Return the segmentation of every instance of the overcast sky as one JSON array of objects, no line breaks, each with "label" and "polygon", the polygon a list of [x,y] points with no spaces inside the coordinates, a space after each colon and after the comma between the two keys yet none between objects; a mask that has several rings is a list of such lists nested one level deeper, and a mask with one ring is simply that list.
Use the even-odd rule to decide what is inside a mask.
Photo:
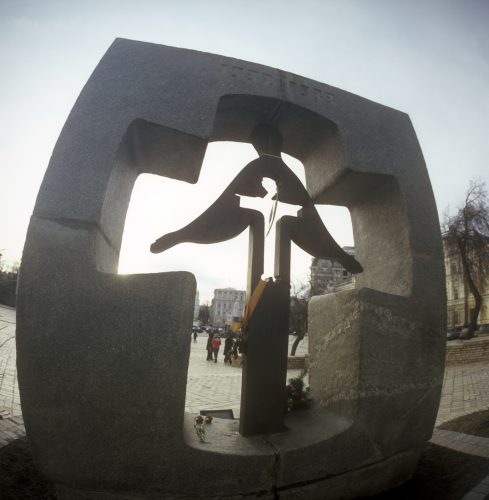
[{"label": "overcast sky", "polygon": [[[0,0],[0,250],[9,261],[20,260],[30,215],[56,139],[80,91],[101,57],[116,36],[221,54],[275,67],[329,84],[410,114],[426,160],[440,214],[459,205],[470,179],[489,180],[489,141],[487,137],[489,110],[489,0],[370,0],[234,1],[136,0],[132,1]],[[196,273],[202,298],[209,301],[214,287],[244,287],[247,245],[245,234],[232,242],[210,247],[184,245],[157,256],[150,255],[148,246],[155,238],[188,222],[210,204],[231,179],[255,155],[249,145],[209,145],[200,181],[196,186],[145,175],[137,181],[128,215],[120,265],[120,272],[151,272],[184,269]],[[327,226],[342,245],[353,244],[346,208],[323,213]],[[293,268],[296,281],[306,281],[309,258],[296,251]],[[167,218],[169,191],[180,199],[179,217]],[[300,175],[301,165],[289,157],[288,162]],[[268,199],[262,207],[265,212],[271,207]]]}]

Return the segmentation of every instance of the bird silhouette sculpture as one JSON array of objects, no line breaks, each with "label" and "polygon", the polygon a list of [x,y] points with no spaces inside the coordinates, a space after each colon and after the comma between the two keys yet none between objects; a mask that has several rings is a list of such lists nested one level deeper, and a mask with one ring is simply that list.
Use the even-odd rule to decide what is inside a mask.
[{"label": "bird silhouette sculpture", "polygon": [[210,244],[225,241],[238,235],[252,224],[263,224],[263,216],[260,212],[240,206],[239,196],[258,197],[263,198],[268,192],[261,184],[265,177],[275,181],[278,190],[273,199],[281,202],[301,206],[296,217],[286,216],[281,218],[282,231],[286,230],[292,241],[305,251],[314,257],[335,260],[353,274],[362,272],[362,266],[351,256],[342,250],[332,237],[324,225],[309,194],[299,179],[283,161],[280,155],[282,144],[281,134],[274,126],[267,124],[259,124],[253,130],[249,140],[261,156],[247,164],[212,205],[189,224],[179,230],[166,234],[155,241],[149,249],[154,253],[160,253],[180,243],[187,242]]}]

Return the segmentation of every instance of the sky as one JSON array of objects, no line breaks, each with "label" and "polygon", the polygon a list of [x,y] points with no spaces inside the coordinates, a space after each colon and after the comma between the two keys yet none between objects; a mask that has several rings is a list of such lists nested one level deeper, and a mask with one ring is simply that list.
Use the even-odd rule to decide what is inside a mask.
[{"label": "sky", "polygon": [[[289,0],[207,0],[83,0],[0,0],[0,251],[7,266],[20,261],[30,215],[51,154],[62,127],[76,99],[96,65],[116,36],[229,56],[289,71],[348,91],[409,114],[425,158],[440,216],[460,205],[471,178],[489,183],[489,142],[487,138],[489,102],[489,0],[302,0],[296,3]],[[207,208],[245,164],[256,156],[249,144],[213,143],[208,146],[199,182],[194,185],[149,175],[140,176],[135,186],[127,216],[119,267],[121,273],[187,270],[196,274],[201,302],[210,301],[214,288],[230,286],[244,290],[247,258],[247,234],[218,245],[183,245],[154,256],[148,247],[157,237],[183,226]],[[347,208],[322,206],[321,213],[327,227],[341,245],[354,245]],[[295,283],[307,282],[310,257],[295,248],[291,273]],[[285,160],[303,180],[303,169],[299,161],[285,156]],[[272,234],[267,239],[267,274],[271,274]],[[272,202],[268,198],[261,207],[267,217]]]}]

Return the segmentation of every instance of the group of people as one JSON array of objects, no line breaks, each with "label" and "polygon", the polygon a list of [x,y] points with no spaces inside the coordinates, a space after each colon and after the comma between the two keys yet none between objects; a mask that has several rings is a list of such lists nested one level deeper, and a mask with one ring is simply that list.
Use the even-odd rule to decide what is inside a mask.
[{"label": "group of people", "polygon": [[[208,334],[206,347],[207,357],[207,361],[213,361],[217,363],[218,356],[222,342],[218,329],[208,330]],[[233,346],[235,337],[235,333],[229,328],[226,334],[224,342],[224,362],[227,363],[232,364],[232,360]],[[196,330],[192,332],[194,343],[197,341],[198,334]]]},{"label": "group of people", "polygon": [[[210,331],[209,330],[206,347],[207,355],[207,361],[214,361],[216,364],[222,342],[218,330]],[[231,364],[232,361],[231,356],[234,334],[230,328],[226,335],[224,343],[224,362]]]},{"label": "group of people", "polygon": [[221,340],[219,334],[213,332],[209,332],[208,335],[206,350],[207,350],[207,361],[213,361],[217,363],[218,354],[220,349],[221,344]]}]

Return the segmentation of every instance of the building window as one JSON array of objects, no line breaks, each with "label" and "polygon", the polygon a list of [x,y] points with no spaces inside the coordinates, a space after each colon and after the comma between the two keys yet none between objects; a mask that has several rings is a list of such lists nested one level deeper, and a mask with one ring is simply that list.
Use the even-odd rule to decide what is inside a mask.
[{"label": "building window", "polygon": [[457,311],[453,311],[452,316],[452,325],[457,325],[459,320],[458,312]]}]

